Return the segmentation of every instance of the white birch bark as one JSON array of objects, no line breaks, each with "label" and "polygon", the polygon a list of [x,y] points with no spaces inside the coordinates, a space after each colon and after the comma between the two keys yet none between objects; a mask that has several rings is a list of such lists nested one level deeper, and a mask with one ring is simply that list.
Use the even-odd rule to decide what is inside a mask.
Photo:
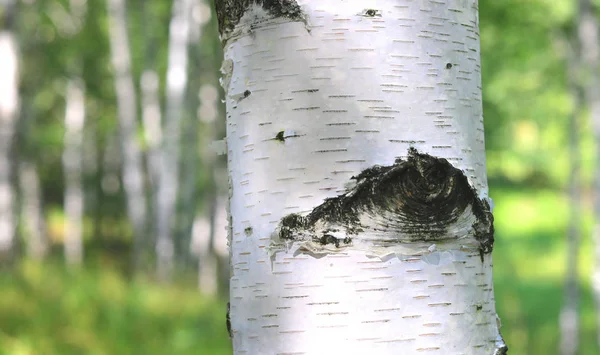
[{"label": "white birch bark", "polygon": [[[15,198],[13,190],[11,153],[19,107],[18,86],[18,76],[19,72],[17,43],[13,32],[8,29],[0,29],[0,79],[0,124],[0,259],[4,256],[10,256],[15,240]],[[13,1],[9,1],[2,7],[6,23],[11,21]]]},{"label": "white birch bark", "polygon": [[[234,354],[504,354],[507,350],[500,335],[493,290],[490,226],[482,115],[477,1],[318,0],[261,1],[216,1],[224,45],[223,85],[226,92],[228,161],[230,177],[231,326]],[[452,211],[460,213],[444,231],[435,232],[438,205],[425,198],[413,222],[403,211],[412,203],[413,191],[403,192],[403,186],[449,189],[432,166],[450,166],[457,168],[447,182],[468,181],[473,190],[463,186],[461,196],[473,195],[470,205]],[[390,194],[373,180],[402,170],[412,163],[414,172],[390,181]],[[361,203],[362,196],[371,191],[379,192]],[[477,236],[481,225],[486,225],[486,237]],[[417,215],[431,213],[431,224]],[[412,146],[430,157],[408,151]],[[421,232],[409,232],[416,225]],[[378,165],[390,167],[368,169]]]},{"label": "white birch bark", "polygon": [[63,160],[63,167],[65,178],[64,210],[66,219],[65,228],[64,251],[67,264],[72,265],[80,265],[83,259],[83,234],[82,224],[84,205],[84,201],[82,181],[83,149],[83,131],[85,119],[85,97],[83,85],[80,80],[74,79],[68,82],[66,96],[65,130]]},{"label": "white birch bark", "polygon": [[147,218],[146,210],[147,206],[145,194],[141,152],[137,136],[138,128],[137,118],[136,97],[131,70],[130,48],[127,30],[127,23],[124,0],[108,0],[109,30],[112,64],[114,68],[118,115],[120,131],[120,139],[122,162],[122,182],[127,198],[127,212],[133,227],[134,244],[140,244],[140,240],[145,237]]},{"label": "white birch bark", "polygon": [[27,161],[21,161],[19,165],[19,179],[22,202],[21,207],[21,216],[27,249],[27,256],[34,260],[43,260],[47,254],[49,246],[46,231],[45,220],[43,210],[43,205],[40,188],[40,179],[35,164]]}]

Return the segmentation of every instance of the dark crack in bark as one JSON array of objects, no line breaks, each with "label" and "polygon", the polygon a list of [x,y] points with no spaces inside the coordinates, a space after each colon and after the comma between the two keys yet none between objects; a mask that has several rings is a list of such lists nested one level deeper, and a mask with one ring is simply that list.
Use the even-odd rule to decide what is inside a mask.
[{"label": "dark crack in bark", "polygon": [[260,6],[274,18],[283,17],[290,19],[292,21],[298,21],[305,22],[305,17],[300,7],[295,0],[215,0],[215,5],[218,22],[219,31],[222,36],[229,31],[232,31],[239,22],[251,5],[255,4]]},{"label": "dark crack in bark", "polygon": [[399,242],[434,242],[448,239],[448,229],[459,222],[460,217],[470,208],[474,221],[471,226],[463,226],[467,230],[472,228],[475,239],[479,242],[481,254],[492,252],[494,239],[493,219],[488,201],[479,199],[476,192],[462,171],[452,166],[446,159],[434,157],[411,148],[406,160],[398,159],[392,166],[374,166],[365,170],[355,177],[356,186],[345,194],[328,199],[305,217],[295,214],[286,215],[280,222],[277,235],[281,240],[300,241],[309,239],[320,244],[334,244],[337,248],[343,240],[327,236],[340,228],[345,229],[346,235],[356,235],[366,230],[387,231],[404,236]]}]

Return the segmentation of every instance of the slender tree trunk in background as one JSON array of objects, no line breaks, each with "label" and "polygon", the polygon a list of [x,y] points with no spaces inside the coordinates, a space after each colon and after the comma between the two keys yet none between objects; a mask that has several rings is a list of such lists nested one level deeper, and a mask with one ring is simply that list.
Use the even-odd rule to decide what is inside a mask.
[{"label": "slender tree trunk in background", "polygon": [[33,107],[33,99],[31,94],[26,90],[21,91],[22,99],[20,105],[20,116],[17,128],[15,146],[20,147],[19,152],[18,176],[20,209],[19,230],[22,234],[26,245],[26,254],[30,259],[37,260],[41,260],[45,258],[49,250],[49,242],[46,230],[44,208],[40,179],[36,162],[30,156],[26,148],[23,147],[27,145],[28,134],[35,125],[35,117],[32,113]]},{"label": "slender tree trunk in background", "polygon": [[157,258],[157,273],[159,278],[163,280],[170,280],[174,261],[174,237],[176,217],[176,204],[179,191],[178,184],[180,164],[180,151],[181,123],[183,112],[183,103],[187,79],[188,43],[189,39],[191,0],[174,0],[171,21],[169,28],[169,39],[166,100],[165,128],[162,143],[160,176],[158,191],[157,242],[156,246]]},{"label": "slender tree trunk in background", "polygon": [[181,175],[180,194],[177,221],[175,230],[176,242],[177,260],[180,267],[185,267],[189,264],[190,258],[189,247],[191,240],[191,233],[195,217],[198,212],[198,198],[197,183],[199,156],[199,147],[198,143],[199,127],[198,121],[194,115],[188,115],[182,123],[184,129],[181,138],[182,147],[181,156]]},{"label": "slender tree trunk in background", "polygon": [[[120,140],[122,160],[122,180],[127,199],[127,207],[128,215],[133,227],[134,245],[140,245],[145,237],[147,228],[147,207],[145,194],[142,161],[142,155],[137,136],[138,130],[136,100],[136,95],[131,72],[131,61],[129,51],[130,49],[127,30],[127,24],[124,1],[120,0],[108,0],[110,40],[112,64],[115,71],[115,79],[118,115],[120,131]],[[134,265],[138,263],[134,261]]]},{"label": "slender tree trunk in background", "polygon": [[573,111],[570,118],[569,137],[569,159],[571,163],[571,168],[569,194],[570,215],[567,239],[567,259],[564,292],[564,300],[560,315],[561,345],[561,355],[575,355],[579,347],[579,292],[578,267],[580,240],[580,202],[580,170],[579,123],[583,102],[583,95],[580,84],[576,80],[578,70],[577,59],[574,54],[569,60],[569,84],[573,101]]},{"label": "slender tree trunk in background", "polygon": [[40,181],[36,166],[33,162],[21,161],[19,165],[19,177],[21,196],[21,217],[27,248],[27,256],[32,259],[37,260],[43,260],[47,254],[49,246],[46,232],[45,219],[43,211],[43,204],[40,186]]},{"label": "slender tree trunk in background", "polygon": [[226,222],[225,199],[216,192],[209,197],[206,215],[196,218],[193,229],[193,248],[199,259],[199,264],[198,285],[201,293],[207,295],[215,295],[219,289],[220,277],[225,273],[222,271],[229,272],[225,265],[221,265],[221,262],[228,259],[228,247],[226,241]]},{"label": "slender tree trunk in background", "polygon": [[[156,224],[157,218],[157,190],[160,180],[160,142],[162,138],[161,114],[161,110],[159,98],[159,80],[158,75],[154,69],[148,64],[142,74],[140,83],[141,91],[142,115],[145,140],[148,171],[150,178],[150,193],[152,202],[150,212],[153,216]],[[140,262],[140,256],[145,253],[148,246],[148,240],[138,240],[141,244],[134,245],[134,259]],[[152,235],[152,240],[155,240],[156,235]],[[138,269],[142,265],[136,265]]]},{"label": "slender tree trunk in background", "polygon": [[591,1],[587,0],[578,0],[579,9],[576,19],[578,58],[578,67],[574,77],[584,89],[585,105],[589,108],[596,146],[594,189],[594,225],[592,233],[595,255],[594,259],[595,263],[592,275],[592,283],[596,307],[597,329],[597,341],[600,346],[600,72],[600,46],[598,33],[600,30],[600,26]]},{"label": "slender tree trunk in background", "polygon": [[80,265],[83,260],[83,224],[84,200],[82,178],[83,152],[83,131],[85,119],[85,97],[83,84],[80,80],[74,79],[67,84],[66,101],[65,128],[63,163],[63,167],[65,178],[64,208],[66,217],[64,246],[67,265]]},{"label": "slender tree trunk in background", "polygon": [[99,135],[98,122],[94,120],[88,120],[84,127],[83,137],[83,148],[82,155],[83,159],[82,166],[83,170],[84,206],[84,210],[91,216],[92,222],[92,230],[91,234],[92,238],[97,238],[101,236],[100,220],[101,194],[100,185],[97,177],[101,177],[100,160],[100,156],[98,146]]},{"label": "slender tree trunk in background", "polygon": [[[148,1],[142,4],[143,10],[143,24],[145,45],[144,66],[140,81],[141,95],[141,110],[146,148],[146,157],[150,186],[149,190],[152,202],[149,205],[148,213],[153,216],[154,224],[157,220],[157,191],[159,183],[160,173],[160,148],[162,137],[162,111],[159,98],[159,77],[156,70],[156,59],[157,53],[156,40],[151,34],[156,19],[152,15]],[[145,256],[149,252],[153,252],[153,247],[156,240],[155,227],[149,230],[148,238],[138,241],[144,244],[134,246],[134,259],[141,263],[141,255]],[[140,269],[141,265],[137,265],[136,269]]]},{"label": "slender tree trunk in background", "polygon": [[[183,266],[188,266],[190,259],[189,247],[191,240],[193,227],[198,213],[199,202],[197,185],[200,165],[208,172],[212,172],[212,163],[203,159],[204,164],[200,164],[201,152],[207,150],[200,149],[199,143],[214,140],[213,129],[215,109],[211,112],[214,116],[209,118],[210,122],[201,126],[200,122],[206,119],[203,115],[208,114],[202,109],[207,105],[216,105],[212,102],[204,103],[203,91],[207,85],[200,85],[207,74],[203,72],[208,63],[201,62],[206,58],[202,50],[203,44],[202,39],[203,27],[211,19],[211,8],[205,4],[204,0],[192,0],[192,8],[190,12],[190,31],[189,42],[195,44],[189,48],[189,60],[194,64],[189,70],[189,81],[185,105],[189,113],[183,116],[182,128],[181,179],[181,187],[176,238],[178,242],[177,247]],[[215,92],[213,87],[209,85]]]},{"label": "slender tree trunk in background", "polygon": [[222,82],[226,93],[228,162],[230,178],[231,322],[234,354],[346,354],[505,354],[507,349],[500,335],[493,293],[492,260],[493,229],[487,187],[482,113],[477,1],[417,2],[358,0],[215,1],[225,53]]},{"label": "slender tree trunk in background", "polygon": [[0,103],[0,260],[10,260],[15,241],[16,224],[15,219],[15,199],[13,185],[13,165],[12,153],[15,129],[18,116],[19,99],[18,94],[18,81],[19,67],[17,43],[11,28],[14,20],[14,1],[6,1],[0,5]]},{"label": "slender tree trunk in background", "polygon": [[196,253],[199,261],[198,270],[198,286],[201,293],[205,295],[214,296],[218,290],[218,264],[214,249],[214,245],[216,222],[216,215],[217,201],[215,193],[210,193],[206,215],[196,219],[193,227],[194,241]]},{"label": "slender tree trunk in background", "polygon": [[[201,233],[204,237],[199,244],[199,276],[199,286],[200,290],[203,294],[212,295],[217,294],[219,277],[218,270],[218,258],[215,247],[215,239],[221,231],[217,229],[218,204],[220,188],[216,169],[217,169],[215,152],[209,149],[204,149],[202,157],[204,168],[212,172],[208,185],[208,206],[206,214],[203,220],[207,221],[205,228],[208,232]],[[203,127],[202,132],[203,138],[202,142],[212,142],[217,139],[216,120],[218,116],[217,99],[218,101],[218,90],[212,85],[204,85],[199,89],[200,106],[198,110],[199,119],[203,122]]]}]

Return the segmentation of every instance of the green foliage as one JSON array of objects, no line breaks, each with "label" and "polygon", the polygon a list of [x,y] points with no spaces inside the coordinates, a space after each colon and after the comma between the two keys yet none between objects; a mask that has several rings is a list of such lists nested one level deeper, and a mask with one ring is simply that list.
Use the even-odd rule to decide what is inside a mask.
[{"label": "green foliage", "polygon": [[[105,162],[116,152],[107,149],[118,133],[113,75],[108,42],[108,22],[105,1],[89,1],[79,31],[69,32],[68,27],[78,20],[68,17],[70,2],[66,0],[20,1],[15,30],[18,36],[21,54],[21,75],[22,119],[19,123],[15,157],[36,163],[41,179],[49,235],[60,241],[63,227],[62,203],[64,191],[61,158],[63,146],[64,94],[67,79],[79,76],[85,81],[87,118],[86,141],[95,141],[97,170],[85,173],[85,184],[93,194],[86,196],[86,254],[110,264],[68,272],[52,262],[42,265],[24,262],[12,273],[0,273],[0,355],[43,354],[230,354],[230,348],[224,325],[224,302],[202,299],[193,287],[167,286],[125,279],[121,273],[129,261],[131,240],[122,190],[110,191],[104,185],[107,175],[118,176]],[[496,209],[495,287],[497,306],[503,325],[502,331],[512,354],[558,354],[558,318],[563,296],[568,202],[563,192],[570,169],[567,127],[573,104],[567,86],[565,38],[571,33],[576,1],[565,0],[480,0],[480,16],[483,92],[488,174]],[[150,66],[160,75],[160,95],[164,95],[171,1],[127,1],[133,77],[138,90],[141,72]],[[199,39],[190,49],[190,59],[187,115],[193,115],[199,105],[198,92],[202,84],[216,84],[217,71],[222,57],[214,13]],[[584,199],[584,229],[580,259],[582,291],[581,310],[581,355],[597,354],[595,314],[591,294],[590,278],[593,256],[590,237],[591,201]],[[589,122],[583,122],[581,144],[584,181],[588,186],[593,178],[594,143]],[[211,172],[201,167],[195,172],[197,209],[202,209],[211,187]],[[201,122],[185,131],[186,136],[202,133],[210,123]],[[183,141],[184,152],[198,152],[197,147]],[[205,150],[212,136],[198,143]],[[224,123],[221,117],[218,130],[223,131]],[[188,159],[203,160],[202,154]]]},{"label": "green foliage", "polygon": [[[490,195],[494,200],[496,207],[494,211],[495,218],[496,240],[494,252],[494,283],[497,310],[502,322],[501,332],[512,354],[559,354],[559,314],[563,300],[563,284],[566,261],[566,235],[569,212],[569,207],[566,196],[562,193],[552,190],[496,188],[492,187]],[[596,339],[596,314],[593,303],[591,286],[592,246],[590,235],[591,217],[588,212],[584,217],[584,226],[582,244],[582,252],[579,258],[581,290],[582,297],[579,308],[581,325],[580,334],[580,355],[589,355],[598,354],[598,347]]]},{"label": "green foliage", "polygon": [[119,355],[124,354],[224,354],[231,354],[230,343],[225,324],[226,303],[201,297],[197,289],[191,287],[175,286],[167,287],[142,281],[129,281],[109,266],[94,270],[90,268],[68,272],[63,267],[51,263],[39,264],[23,262],[13,274],[0,273],[0,288],[2,292],[0,299],[0,355],[42,354],[46,355],[93,354]]}]

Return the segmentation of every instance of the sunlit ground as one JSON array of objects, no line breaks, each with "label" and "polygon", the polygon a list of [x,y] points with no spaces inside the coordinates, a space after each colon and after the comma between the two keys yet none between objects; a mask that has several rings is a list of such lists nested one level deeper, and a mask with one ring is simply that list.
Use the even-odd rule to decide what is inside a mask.
[{"label": "sunlit ground", "polygon": [[[202,299],[194,285],[165,287],[148,282],[130,282],[111,268],[97,268],[68,273],[57,263],[47,263],[41,266],[30,263],[22,263],[16,275],[0,274],[0,353],[13,355],[28,354],[170,354],[231,354],[225,326],[225,300]],[[565,234],[568,218],[568,206],[565,194],[548,190],[540,191],[497,188],[490,191],[495,203],[496,233],[497,241],[494,253],[496,298],[498,311],[502,319],[502,331],[511,354],[520,355],[558,354],[559,335],[557,322],[563,295],[562,289],[565,260]],[[581,316],[581,355],[599,354],[595,339],[595,317],[589,279],[592,262],[589,233],[591,222],[588,214],[584,219],[584,237],[580,259],[582,287]]]},{"label": "sunlit ground", "polygon": [[216,354],[231,354],[225,323],[226,302],[202,298],[195,287],[162,286],[141,282],[129,283],[116,272],[106,269],[68,273],[55,265],[36,265],[30,263],[21,265],[18,276],[0,275],[0,354],[21,355],[111,354]]}]

